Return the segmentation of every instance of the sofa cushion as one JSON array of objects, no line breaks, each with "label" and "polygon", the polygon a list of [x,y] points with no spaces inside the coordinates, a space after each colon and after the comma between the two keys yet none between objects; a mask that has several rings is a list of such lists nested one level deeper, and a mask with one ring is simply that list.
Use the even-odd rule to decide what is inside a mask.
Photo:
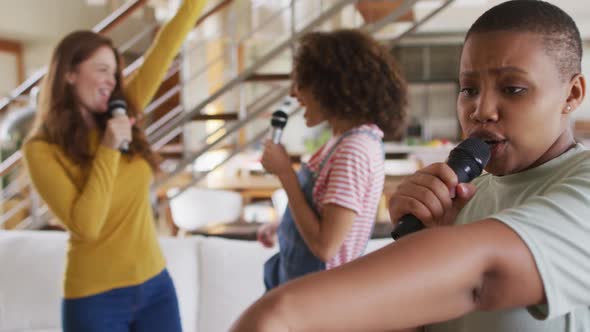
[{"label": "sofa cushion", "polygon": [[276,249],[265,249],[260,243],[253,241],[242,241],[217,238],[209,238],[201,243],[200,260],[202,268],[200,277],[201,285],[201,294],[199,306],[199,332],[218,332],[227,331],[231,325],[245,309],[262,295],[265,290],[263,282],[263,264],[270,256],[276,253]]},{"label": "sofa cushion", "polygon": [[66,243],[67,235],[61,232],[11,231],[0,231],[0,260],[1,264],[0,281],[0,331],[31,331],[60,329],[60,309],[62,294],[62,281],[66,251]]},{"label": "sofa cushion", "polygon": [[386,238],[383,238],[379,239],[374,239],[370,240],[365,251],[365,254],[370,253],[379,249],[394,242],[392,239]]},{"label": "sofa cushion", "polygon": [[[0,332],[40,331],[61,331],[61,308],[63,276],[67,243],[67,234],[62,232],[36,231],[0,231],[0,262],[1,266],[0,281]],[[197,328],[198,306],[198,279],[199,273],[198,254],[199,238],[178,239],[174,238],[162,238],[161,243],[163,253],[167,261],[167,267],[174,282],[178,297],[183,328],[184,332],[195,332]]]},{"label": "sofa cushion", "polygon": [[[263,273],[263,265],[266,260],[277,251],[276,247],[272,249],[265,249],[260,243],[252,241],[241,241],[218,238],[208,238],[201,242],[200,256],[201,268],[200,284],[199,323],[199,332],[216,332],[227,331],[231,325],[247,307],[264,294]],[[391,239],[377,239],[369,241],[366,252],[371,252],[393,242]]]},{"label": "sofa cushion", "polygon": [[183,332],[196,332],[198,324],[197,320],[200,311],[198,299],[200,295],[199,284],[199,275],[202,268],[199,262],[199,257],[198,253],[201,240],[201,237],[175,238],[164,237],[160,239],[161,247],[167,263],[167,268],[174,283],[178,299]]},{"label": "sofa cushion", "polygon": [[[171,277],[174,281],[179,301],[183,328],[185,332],[209,332],[226,331],[235,319],[252,303],[264,293],[262,265],[277,249],[264,249],[258,242],[232,240],[216,238],[190,237],[181,239],[177,238],[161,238],[161,245]],[[62,284],[67,242],[67,234],[61,232],[17,231],[0,231],[0,332],[22,332],[26,331],[43,332],[61,331],[60,306],[62,295]],[[367,252],[373,251],[392,242],[390,239],[370,240]]]}]

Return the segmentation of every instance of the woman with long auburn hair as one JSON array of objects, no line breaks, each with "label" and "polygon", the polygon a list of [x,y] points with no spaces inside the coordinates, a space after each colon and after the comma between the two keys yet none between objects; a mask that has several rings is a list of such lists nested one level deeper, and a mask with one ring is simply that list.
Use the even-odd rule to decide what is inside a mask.
[{"label": "woman with long auburn hair", "polygon": [[[128,81],[123,81],[121,59],[110,39],[89,31],[77,31],[66,36],[54,50],[48,74],[43,82],[37,116],[32,130],[23,148],[25,160],[34,186],[52,211],[69,231],[69,237],[62,306],[63,331],[182,331],[176,293],[159,246],[149,196],[149,188],[158,165],[158,158],[152,151],[143,131],[135,122],[154,95],[186,36],[193,27],[205,4],[206,0],[185,0],[175,16],[160,31],[141,66]],[[112,116],[108,111],[108,103],[114,97],[124,98],[128,105],[126,115]],[[119,150],[124,142],[129,142],[129,147],[124,153]]]}]

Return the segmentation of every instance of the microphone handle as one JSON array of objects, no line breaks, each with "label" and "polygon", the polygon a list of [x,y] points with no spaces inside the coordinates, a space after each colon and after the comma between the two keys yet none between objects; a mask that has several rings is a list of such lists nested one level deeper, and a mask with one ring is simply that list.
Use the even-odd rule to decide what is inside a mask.
[{"label": "microphone handle", "polygon": [[[112,111],[112,116],[116,117],[119,116],[126,116],[127,114],[125,109],[120,107],[116,108]],[[130,142],[126,140],[122,141],[119,147],[119,151],[123,153],[128,153],[129,151],[129,146]]]},{"label": "microphone handle", "polygon": [[411,233],[421,230],[426,227],[424,225],[418,218],[411,214],[406,214],[400,218],[397,224],[391,233],[392,239],[397,240],[402,237]]},{"label": "microphone handle", "polygon": [[272,142],[276,144],[279,144],[281,140],[282,133],[282,129],[280,128],[274,127],[273,126],[271,136],[272,134]]},{"label": "microphone handle", "polygon": [[129,151],[129,142],[126,140],[125,140],[121,142],[119,149],[120,152],[124,153],[128,153]]}]

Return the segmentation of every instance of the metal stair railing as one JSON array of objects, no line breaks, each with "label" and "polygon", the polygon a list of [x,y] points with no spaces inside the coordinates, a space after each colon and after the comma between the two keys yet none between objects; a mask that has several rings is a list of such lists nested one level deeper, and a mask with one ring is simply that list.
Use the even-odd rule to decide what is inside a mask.
[{"label": "metal stair railing", "polygon": [[190,165],[194,160],[217,147],[220,143],[237,132],[252,121],[259,118],[264,113],[268,113],[271,106],[276,104],[288,94],[288,88],[285,88],[278,91],[272,91],[253,103],[248,107],[249,111],[247,117],[229,125],[229,124],[219,128],[207,136],[210,137],[214,137],[220,132],[225,131],[224,135],[221,135],[213,142],[194,152],[190,153],[178,163],[174,170],[168,173],[168,177],[155,182],[154,187],[158,187],[166,182],[168,178],[176,176],[184,170],[186,166]]},{"label": "metal stair railing", "polygon": [[[135,11],[147,4],[147,0],[132,0],[127,2],[94,27],[92,30],[99,33],[106,33],[122,22]],[[31,206],[36,201],[40,202],[40,198],[34,199],[26,197],[7,211],[0,211],[0,227],[13,216],[23,209],[28,207],[34,215],[26,218],[17,228],[35,223],[35,218],[48,212],[46,205]],[[7,97],[0,101],[0,111],[28,91],[40,81],[46,73],[47,67],[37,71]],[[0,163],[0,179],[2,183],[21,169],[22,152],[18,150]],[[21,181],[9,181],[3,189],[0,188],[0,198],[2,203],[14,198],[31,184]],[[156,29],[157,24],[152,24],[145,28],[118,48],[122,52],[129,49]],[[158,107],[173,95],[181,89],[178,84],[160,97],[150,103],[143,114],[148,114]],[[209,17],[220,11],[233,2],[233,0],[222,0],[200,16],[194,26],[201,24]],[[143,63],[143,55],[126,67],[123,71],[125,77],[129,75]],[[180,70],[180,59],[175,59],[163,81],[165,81]],[[34,191],[30,193],[34,195]]]},{"label": "metal stair railing", "polygon": [[[117,26],[133,13],[147,4],[148,0],[130,0],[124,4],[92,28],[92,31],[102,34],[106,34],[107,33]],[[10,92],[8,96],[0,100],[0,112],[12,102],[28,91],[42,79],[47,72],[47,68],[42,68],[29,77],[26,81]]]},{"label": "metal stair railing", "polygon": [[180,117],[174,119],[157,130],[149,137],[150,142],[155,143],[161,140],[171,131],[185,123],[207,106],[229,91],[243,82],[251,75],[275,58],[284,51],[289,49],[292,44],[304,34],[312,30],[325,22],[335,14],[340,12],[342,8],[355,2],[357,0],[340,0],[321,14],[306,26],[298,31],[288,39],[284,41],[266,54],[260,59],[253,64],[208,97],[191,110]]},{"label": "metal stair railing", "polygon": [[[177,116],[165,126],[160,127],[155,133],[151,129],[149,137],[155,146],[162,146],[181,132],[177,130],[193,116],[224,94],[245,81],[251,75],[279,54],[285,50],[298,38],[320,24],[332,15],[339,12],[345,6],[357,1],[342,1],[337,4],[314,20],[310,24],[299,31],[294,32],[291,38],[276,47],[251,66],[199,104],[189,112]],[[187,166],[206,153],[230,135],[237,132],[249,124],[257,116],[250,116],[235,125],[224,135],[208,146],[196,152],[185,156],[169,174],[154,184],[155,191],[173,178],[184,171]],[[371,34],[376,34],[390,23],[394,22],[408,12],[419,0],[406,0],[390,14],[378,21],[364,25],[360,28]],[[430,13],[400,33],[398,37],[392,40],[398,41],[412,32],[455,0],[446,0]],[[189,187],[206,177],[208,173],[216,169],[232,158],[228,157],[208,172],[200,172],[197,178],[175,191],[175,196],[180,194]],[[289,92],[284,91],[283,97]],[[195,79],[197,75],[190,78]],[[209,137],[214,136],[213,132]]]},{"label": "metal stair railing", "polygon": [[[298,31],[294,31],[290,38],[270,51],[254,64],[243,71],[217,91],[200,103],[190,111],[186,113],[181,104],[177,106],[165,116],[165,119],[150,125],[146,131],[156,150],[164,145],[169,141],[181,134],[183,124],[199,113],[203,108],[229,91],[243,83],[247,78],[287,49],[302,35],[314,29],[342,10],[345,6],[353,4],[356,0],[344,0],[337,3],[325,11],[310,23]],[[222,129],[228,132],[210,145],[194,153],[187,154],[166,177],[157,181],[154,190],[164,184],[170,179],[183,171],[185,167],[205,153],[210,151],[222,141],[246,126],[260,115],[264,113],[264,109],[275,103],[287,94],[288,90],[284,90],[272,98],[272,102],[263,104],[262,108],[257,108],[252,114],[232,125],[226,125],[211,133],[209,137],[215,135]],[[397,10],[380,21],[359,27],[373,34],[381,29],[390,22],[405,14],[418,0],[406,0]],[[148,107],[145,113],[147,114],[178,92],[181,86],[176,85]],[[425,18],[415,24],[398,38],[401,38],[417,28],[417,26],[429,19],[454,0],[447,0],[435,11]],[[249,140],[246,146],[235,148],[241,151],[263,137],[263,132],[256,135],[254,140]],[[13,165],[2,163],[0,167],[0,175],[5,175]],[[168,77],[174,74],[180,66],[178,59],[172,67],[167,76]],[[142,62],[140,57],[128,67],[130,72]],[[194,184],[207,176],[208,172],[202,172],[197,179],[193,179],[190,184]],[[232,154],[221,163],[213,167],[216,169],[236,155],[238,152]],[[18,152],[12,160],[21,158]],[[246,36],[249,37],[258,31],[254,30]],[[149,27],[145,30],[153,30],[153,27]],[[10,192],[16,192],[12,186]],[[251,105],[247,109],[255,109]],[[268,24],[268,20],[262,24]],[[3,219],[0,219],[0,225]]]}]

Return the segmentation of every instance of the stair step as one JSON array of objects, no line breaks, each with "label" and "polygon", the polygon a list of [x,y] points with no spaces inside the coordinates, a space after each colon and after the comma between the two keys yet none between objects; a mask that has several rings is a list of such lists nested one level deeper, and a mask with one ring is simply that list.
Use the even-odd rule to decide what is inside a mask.
[{"label": "stair step", "polygon": [[198,121],[217,120],[230,121],[234,121],[239,119],[239,116],[237,112],[227,112],[229,113],[211,114],[198,114],[192,117],[192,120]]},{"label": "stair step", "polygon": [[246,81],[250,82],[254,82],[275,81],[286,81],[291,80],[291,75],[288,73],[276,73],[272,74],[253,74],[249,76],[246,80]]}]

